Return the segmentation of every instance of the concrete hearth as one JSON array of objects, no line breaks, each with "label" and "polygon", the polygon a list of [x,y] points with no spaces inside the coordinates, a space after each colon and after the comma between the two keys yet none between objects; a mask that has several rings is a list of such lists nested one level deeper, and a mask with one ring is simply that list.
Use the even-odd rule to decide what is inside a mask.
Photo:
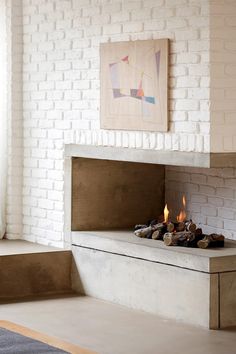
[{"label": "concrete hearth", "polygon": [[72,233],[72,249],[75,261],[73,276],[74,290],[102,299],[118,303],[133,308],[143,310],[163,316],[214,329],[223,328],[236,325],[236,242],[227,240],[225,248],[204,250],[175,247],[167,247],[160,241],[142,239],[136,238],[130,231],[82,231]]}]

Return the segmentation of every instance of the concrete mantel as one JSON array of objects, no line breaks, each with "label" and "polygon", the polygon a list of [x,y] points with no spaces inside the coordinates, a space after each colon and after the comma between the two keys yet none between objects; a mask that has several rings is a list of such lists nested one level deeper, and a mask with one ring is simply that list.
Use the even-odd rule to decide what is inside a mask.
[{"label": "concrete mantel", "polygon": [[89,145],[67,144],[65,147],[65,157],[77,157],[101,159],[120,161],[136,162],[145,163],[167,165],[190,167],[215,168],[232,167],[236,167],[236,153],[203,153],[191,152],[173,151],[153,150],[149,150],[128,148],[97,146]]}]

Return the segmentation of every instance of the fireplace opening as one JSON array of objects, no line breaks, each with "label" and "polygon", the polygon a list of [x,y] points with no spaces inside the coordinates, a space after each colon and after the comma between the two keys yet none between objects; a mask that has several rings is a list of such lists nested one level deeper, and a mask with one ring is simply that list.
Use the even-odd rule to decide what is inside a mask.
[{"label": "fireplace opening", "polygon": [[97,159],[87,158],[72,158],[72,216],[71,225],[72,231],[109,230],[133,230],[134,225],[138,223],[146,223],[148,219],[153,219],[162,214],[165,201],[165,170],[163,165]]},{"label": "fireplace opening", "polygon": [[[166,246],[199,247],[199,248],[218,247],[224,247],[224,235],[215,233],[205,234],[200,226],[191,219],[187,219],[186,198],[184,192],[178,207],[178,215],[169,209],[165,199],[165,166],[156,164],[76,157],[72,158],[72,203],[71,226],[71,231],[94,231],[98,232],[119,231],[119,235],[127,238],[127,234],[141,238],[163,241]],[[112,238],[112,233],[108,235]],[[127,231],[122,234],[121,231]]]}]

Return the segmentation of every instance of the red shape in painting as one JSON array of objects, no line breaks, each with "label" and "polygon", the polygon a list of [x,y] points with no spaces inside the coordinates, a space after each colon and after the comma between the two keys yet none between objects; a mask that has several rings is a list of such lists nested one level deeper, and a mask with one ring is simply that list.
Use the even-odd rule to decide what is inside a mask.
[{"label": "red shape in painting", "polygon": [[121,59],[122,61],[127,63],[128,65],[129,61],[129,56],[125,56],[125,57]]}]

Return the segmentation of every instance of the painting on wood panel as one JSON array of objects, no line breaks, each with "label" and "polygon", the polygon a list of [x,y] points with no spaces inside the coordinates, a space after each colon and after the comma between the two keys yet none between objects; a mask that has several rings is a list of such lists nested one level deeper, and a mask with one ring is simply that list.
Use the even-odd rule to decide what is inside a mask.
[{"label": "painting on wood panel", "polygon": [[160,131],[168,131],[168,68],[168,39],[161,39],[159,40],[146,40],[110,43],[101,44],[100,50],[101,68],[101,127],[105,129]]}]

